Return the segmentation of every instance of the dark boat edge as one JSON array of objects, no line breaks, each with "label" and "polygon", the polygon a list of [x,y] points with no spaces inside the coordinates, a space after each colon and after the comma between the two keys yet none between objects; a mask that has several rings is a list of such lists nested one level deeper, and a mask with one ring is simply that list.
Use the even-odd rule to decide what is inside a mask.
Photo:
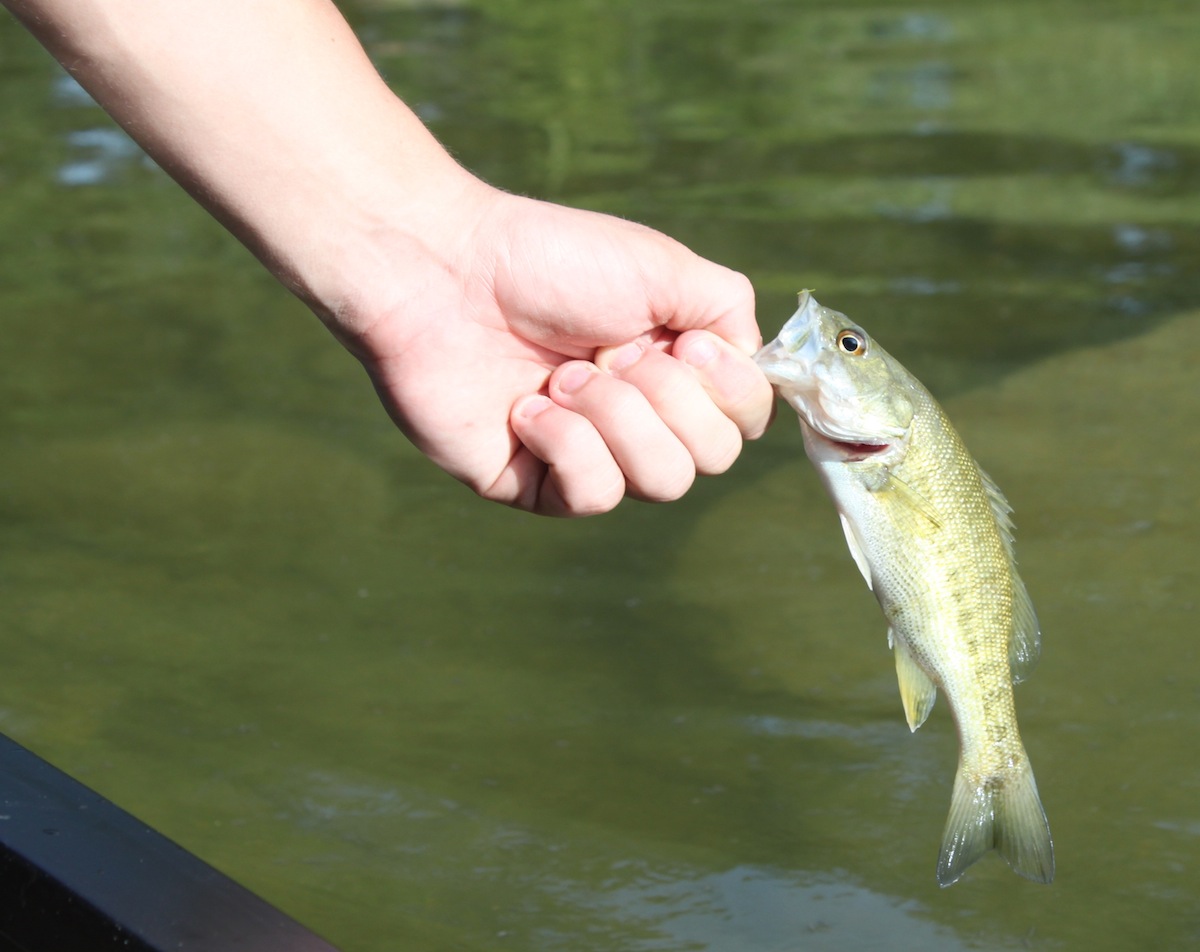
[{"label": "dark boat edge", "polygon": [[108,948],[142,952],[338,952],[335,948],[266,901],[8,737],[0,733],[0,952],[94,952]]}]

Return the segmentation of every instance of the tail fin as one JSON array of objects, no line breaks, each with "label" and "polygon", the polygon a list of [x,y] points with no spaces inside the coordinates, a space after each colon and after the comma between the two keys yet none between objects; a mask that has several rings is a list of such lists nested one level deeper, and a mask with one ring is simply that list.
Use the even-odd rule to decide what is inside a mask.
[{"label": "tail fin", "polygon": [[970,866],[991,849],[996,849],[1017,873],[1035,882],[1050,883],[1054,875],[1053,847],[1047,820],[1039,798],[1032,770],[1026,761],[1019,771],[1000,777],[986,778],[981,784],[967,778],[960,763],[955,782],[950,812],[944,833],[937,872],[939,884],[944,887],[956,882]]}]

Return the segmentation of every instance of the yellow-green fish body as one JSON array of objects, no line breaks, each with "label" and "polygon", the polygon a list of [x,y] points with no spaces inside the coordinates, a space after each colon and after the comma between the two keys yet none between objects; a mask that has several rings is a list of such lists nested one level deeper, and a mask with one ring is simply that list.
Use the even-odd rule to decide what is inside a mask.
[{"label": "yellow-green fish body", "polygon": [[1017,725],[1012,686],[1036,664],[1040,635],[1031,602],[1014,566],[1010,509],[1001,492],[974,461],[937,402],[915,378],[843,314],[821,306],[805,291],[799,309],[756,359],[778,392],[799,414],[806,451],[835,502],[852,556],[887,617],[903,703],[910,728],[915,731],[927,718],[939,687],[948,698],[959,730],[960,759],[938,867],[938,882],[948,886],[988,850],[996,848],[1017,872],[1035,881],[1050,882],[1054,872],[1053,850],[1047,822]]}]

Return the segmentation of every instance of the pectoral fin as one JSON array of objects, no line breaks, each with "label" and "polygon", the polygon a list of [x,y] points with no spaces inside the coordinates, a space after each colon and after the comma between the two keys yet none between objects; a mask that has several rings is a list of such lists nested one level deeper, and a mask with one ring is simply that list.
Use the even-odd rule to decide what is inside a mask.
[{"label": "pectoral fin", "polygon": [[884,486],[895,493],[911,509],[922,514],[930,523],[934,529],[942,528],[943,523],[932,503],[919,492],[901,478],[893,471],[888,471]]},{"label": "pectoral fin", "polygon": [[918,665],[903,642],[894,636],[893,632],[889,631],[889,643],[893,644],[894,648],[900,693],[910,731],[915,732],[926,720],[936,700],[937,688],[934,682]]}]

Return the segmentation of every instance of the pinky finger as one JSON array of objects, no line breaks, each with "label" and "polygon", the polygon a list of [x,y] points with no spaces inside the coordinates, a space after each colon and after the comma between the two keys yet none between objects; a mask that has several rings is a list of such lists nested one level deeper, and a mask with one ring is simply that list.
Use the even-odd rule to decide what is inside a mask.
[{"label": "pinky finger", "polygon": [[536,476],[526,468],[526,481],[519,498],[518,506],[541,514],[563,516],[583,516],[601,513],[614,509],[626,493],[624,476],[600,434],[587,419],[556,404],[545,395],[525,397],[514,405],[510,421],[513,431],[529,453],[544,465]]}]

